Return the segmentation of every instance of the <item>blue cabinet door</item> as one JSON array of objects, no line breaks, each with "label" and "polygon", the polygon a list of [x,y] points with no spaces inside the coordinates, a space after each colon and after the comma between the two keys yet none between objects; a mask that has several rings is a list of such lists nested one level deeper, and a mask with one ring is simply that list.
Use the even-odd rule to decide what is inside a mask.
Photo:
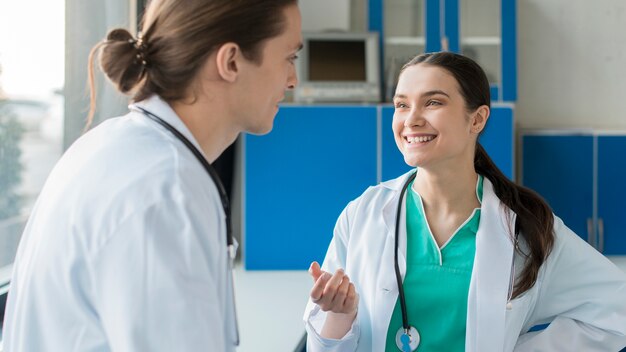
[{"label": "blue cabinet door", "polygon": [[273,131],[265,136],[245,135],[244,188],[244,257],[246,270],[282,270],[307,269],[312,260],[323,261],[336,220],[347,203],[361,194],[368,186],[376,184],[376,174],[377,112],[376,107],[282,107],[276,118]]},{"label": "blue cabinet door", "polygon": [[[514,170],[514,153],[513,110],[512,106],[494,106],[491,111],[491,115],[488,121],[487,126],[480,138],[480,142],[494,162],[507,177],[513,180]],[[383,106],[382,111],[382,180],[385,181],[399,176],[411,169],[404,161],[403,157],[396,145],[392,129],[392,124],[394,108],[390,106]]]},{"label": "blue cabinet door", "polygon": [[394,111],[394,106],[382,106],[381,138],[382,156],[381,155],[382,173],[382,181],[393,179],[409,171],[412,167],[406,164],[403,156],[396,144],[392,128],[392,124]]},{"label": "blue cabinet door", "polygon": [[626,136],[598,136],[598,183],[597,187],[598,197],[598,249],[607,255],[626,255],[626,156]]},{"label": "blue cabinet door", "polygon": [[508,178],[512,180],[514,176],[514,115],[512,106],[493,106],[485,129],[481,135],[479,141],[496,165]]},{"label": "blue cabinet door", "polygon": [[523,184],[537,192],[547,201],[552,208],[554,213],[562,219],[566,225],[584,239],[593,243],[593,234],[588,232],[588,222],[593,218],[593,137],[576,135],[523,135],[522,140],[523,156],[522,160]]},{"label": "blue cabinet door", "polygon": [[[492,101],[505,101],[509,102],[517,100],[517,36],[516,32],[517,24],[517,0],[500,0],[500,26],[499,30],[500,42],[499,56],[500,60],[500,81],[492,83]],[[475,50],[481,47],[471,43],[471,39],[478,38],[465,37],[461,40],[461,27],[470,28],[474,27],[473,23],[462,25],[461,13],[466,12],[461,9],[465,6],[471,6],[469,2],[462,2],[458,0],[445,0],[441,1],[434,0],[425,2],[427,8],[432,2],[441,3],[442,16],[436,12],[427,14],[427,23],[434,17],[442,17],[434,21],[433,26],[440,26],[439,20],[443,20],[443,34],[436,28],[434,29],[435,35],[442,36],[431,41],[446,39],[448,44],[448,50],[454,52],[461,53],[466,46]],[[479,64],[487,71],[492,71],[497,67],[487,67],[478,59]],[[441,50],[441,46],[435,47],[433,51]],[[475,54],[477,59],[482,56]]]}]

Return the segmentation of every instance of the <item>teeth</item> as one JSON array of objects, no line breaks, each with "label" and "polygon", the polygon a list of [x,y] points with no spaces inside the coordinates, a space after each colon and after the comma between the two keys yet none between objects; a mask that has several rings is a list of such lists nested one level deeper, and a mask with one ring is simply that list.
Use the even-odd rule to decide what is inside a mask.
[{"label": "teeth", "polygon": [[430,141],[435,138],[433,137],[435,136],[420,136],[416,137],[406,137],[407,141],[410,143],[421,142],[421,143]]}]

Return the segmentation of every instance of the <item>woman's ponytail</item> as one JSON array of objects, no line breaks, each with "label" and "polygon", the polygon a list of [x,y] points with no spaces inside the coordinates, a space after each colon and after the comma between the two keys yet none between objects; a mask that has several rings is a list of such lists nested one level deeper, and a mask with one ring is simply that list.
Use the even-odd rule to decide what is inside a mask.
[{"label": "woman's ponytail", "polygon": [[554,220],[552,212],[548,205],[541,197],[531,190],[513,183],[498,169],[481,145],[477,142],[474,163],[475,171],[487,178],[493,185],[495,193],[502,203],[512,210],[517,216],[515,228],[524,239],[528,248],[528,253],[522,253],[520,247],[516,245],[516,251],[526,257],[526,263],[512,294],[513,299],[531,288],[537,280],[539,269],[551,252],[554,242],[553,224]]}]

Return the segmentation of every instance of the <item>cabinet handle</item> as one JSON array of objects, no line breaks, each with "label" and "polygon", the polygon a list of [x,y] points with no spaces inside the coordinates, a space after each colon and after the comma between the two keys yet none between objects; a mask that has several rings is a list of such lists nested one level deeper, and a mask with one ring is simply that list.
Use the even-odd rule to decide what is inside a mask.
[{"label": "cabinet handle", "polygon": [[588,243],[592,245],[594,248],[596,247],[594,242],[596,242],[592,239],[593,227],[593,222],[592,218],[587,218],[587,239]]},{"label": "cabinet handle", "polygon": [[599,242],[599,248],[598,248],[601,253],[604,251],[604,223],[602,218],[599,218],[598,222]]},{"label": "cabinet handle", "polygon": [[449,49],[449,40],[447,36],[443,36],[441,39],[441,51],[448,51]]}]

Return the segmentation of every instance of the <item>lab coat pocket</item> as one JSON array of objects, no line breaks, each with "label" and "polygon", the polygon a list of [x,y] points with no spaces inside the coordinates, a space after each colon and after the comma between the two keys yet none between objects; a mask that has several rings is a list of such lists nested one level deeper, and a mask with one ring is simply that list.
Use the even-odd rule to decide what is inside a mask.
[{"label": "lab coat pocket", "polygon": [[505,315],[505,329],[507,337],[505,339],[505,351],[512,351],[518,336],[523,333],[522,329],[526,324],[531,315],[536,299],[536,290],[534,286],[528,291],[524,293],[520,296],[508,302]]},{"label": "lab coat pocket", "polygon": [[386,275],[379,278],[377,286],[379,293],[385,295],[398,295],[398,284],[395,275]]}]

